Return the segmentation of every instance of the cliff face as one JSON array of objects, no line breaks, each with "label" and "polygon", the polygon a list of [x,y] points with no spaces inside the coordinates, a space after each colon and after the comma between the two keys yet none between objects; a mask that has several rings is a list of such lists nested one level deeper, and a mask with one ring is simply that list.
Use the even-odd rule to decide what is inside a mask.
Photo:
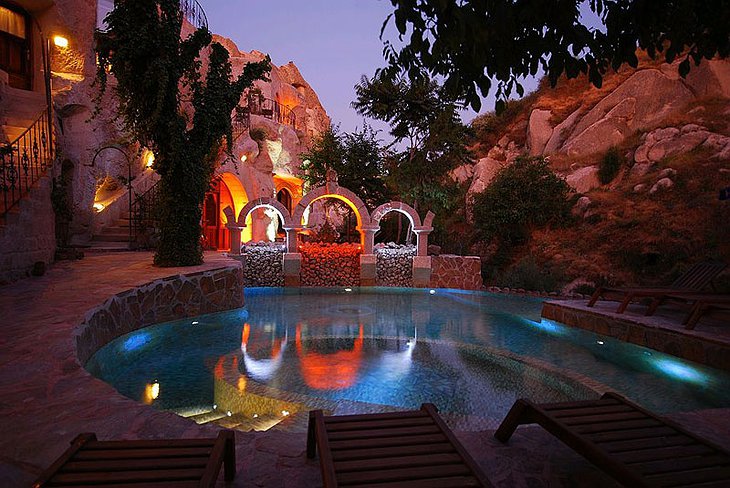
[{"label": "cliff face", "polygon": [[[531,253],[541,263],[566,273],[567,278],[586,278],[593,281],[632,282],[664,278],[686,263],[705,258],[717,258],[730,261],[730,237],[727,224],[730,213],[728,202],[719,200],[719,191],[730,185],[730,61],[714,60],[693,67],[686,79],[679,77],[676,66],[644,59],[637,70],[626,68],[607,77],[602,88],[594,88],[583,79],[563,80],[553,89],[543,83],[537,91],[512,105],[503,116],[487,115],[478,117],[473,124],[480,137],[475,149],[479,158],[475,164],[458,167],[451,176],[469,187],[470,195],[484,191],[499,170],[522,154],[547,156],[554,171],[563,176],[580,198],[574,209],[574,221],[565,228],[534,232],[530,245],[516,253],[516,261]],[[619,156],[620,167],[616,176],[605,184],[599,180],[599,169],[610,151]],[[489,209],[470,209],[475,213]]]}]

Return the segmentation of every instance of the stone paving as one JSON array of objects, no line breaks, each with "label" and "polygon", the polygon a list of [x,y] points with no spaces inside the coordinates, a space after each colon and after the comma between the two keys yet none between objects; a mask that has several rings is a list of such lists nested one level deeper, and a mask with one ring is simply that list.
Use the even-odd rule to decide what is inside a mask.
[{"label": "stone paving", "polygon": [[[43,277],[31,278],[0,288],[0,315],[4,320],[0,327],[0,487],[28,486],[40,472],[67,448],[69,442],[80,432],[96,432],[100,439],[171,438],[213,436],[218,428],[211,425],[199,426],[190,420],[157,410],[121,396],[110,386],[90,376],[78,363],[73,337],[86,312],[113,295],[158,278],[209,270],[231,265],[232,260],[216,254],[207,254],[205,265],[188,268],[155,268],[149,253],[111,253],[89,256],[80,261],[56,263]],[[457,432],[458,436],[497,487],[564,487],[581,486],[606,487],[617,486],[610,479],[540,429],[524,428],[518,430],[509,445],[502,445],[493,439],[490,432]],[[264,432],[237,433],[237,474],[234,487],[316,487],[321,485],[318,464],[305,458],[305,434],[270,431]],[[674,419],[696,432],[730,448],[730,409],[723,409],[672,415]]]}]

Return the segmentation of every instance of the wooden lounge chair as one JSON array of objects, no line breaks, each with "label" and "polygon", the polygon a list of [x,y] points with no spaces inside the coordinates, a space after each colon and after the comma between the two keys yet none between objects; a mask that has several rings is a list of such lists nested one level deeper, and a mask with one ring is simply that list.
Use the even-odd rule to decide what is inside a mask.
[{"label": "wooden lounge chair", "polygon": [[[588,307],[593,307],[599,298],[620,298],[620,303],[615,313],[623,313],[629,304],[635,300],[645,298],[661,299],[671,294],[699,292],[706,288],[727,266],[724,262],[702,262],[694,265],[684,273],[668,287],[655,287],[649,288],[633,287],[621,288],[599,287],[593,294],[588,303]],[[653,302],[650,306],[653,312],[659,304]]]},{"label": "wooden lounge chair", "polygon": [[621,483],[629,487],[700,486],[707,488],[730,486],[730,454],[720,447],[698,437],[672,422],[659,417],[634,404],[614,393],[606,393],[598,400],[569,402],[537,405],[523,399],[516,402],[494,435],[500,442],[507,442],[518,425],[536,423],[540,425],[563,442]]},{"label": "wooden lounge chair", "polygon": [[337,416],[325,416],[321,410],[310,411],[307,445],[307,457],[313,458],[318,448],[324,488],[329,488],[341,486],[390,488],[485,487],[492,486],[475,462],[444,423],[433,404],[424,403],[419,410],[390,413]]},{"label": "wooden lounge chair", "polygon": [[214,487],[221,465],[225,464],[224,475],[225,481],[232,481],[235,475],[235,440],[233,431],[221,431],[217,438],[172,440],[98,441],[93,433],[80,434],[72,442],[70,448],[47,469],[33,484],[33,488],[49,487],[88,486],[130,487],[141,486],[152,488],[190,488]]},{"label": "wooden lounge chair", "polygon": [[683,322],[684,328],[691,330],[695,328],[701,317],[711,310],[715,310],[730,311],[730,294],[723,294],[721,295],[679,295],[675,298],[686,300],[688,302],[693,302],[693,306],[686,317]]}]

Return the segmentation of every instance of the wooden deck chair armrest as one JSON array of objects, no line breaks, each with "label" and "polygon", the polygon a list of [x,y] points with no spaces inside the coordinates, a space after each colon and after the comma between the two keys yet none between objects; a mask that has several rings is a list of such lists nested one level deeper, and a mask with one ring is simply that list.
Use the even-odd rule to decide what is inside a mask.
[{"label": "wooden deck chair armrest", "polygon": [[42,473],[32,486],[34,488],[39,488],[45,485],[61,467],[65,465],[86,443],[97,440],[95,433],[81,433],[71,443],[70,447],[50,466]]}]

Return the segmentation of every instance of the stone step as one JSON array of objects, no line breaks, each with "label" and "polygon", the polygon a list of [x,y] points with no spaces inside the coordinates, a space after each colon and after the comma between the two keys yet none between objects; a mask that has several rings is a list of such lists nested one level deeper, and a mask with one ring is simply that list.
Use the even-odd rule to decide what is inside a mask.
[{"label": "stone step", "polygon": [[209,411],[189,416],[185,416],[194,421],[198,424],[203,424],[213,422],[223,418],[227,416],[226,412],[224,412],[217,410],[211,410]]},{"label": "stone step", "polygon": [[110,242],[129,243],[129,236],[128,232],[121,232],[119,233],[103,233],[97,234],[92,237],[92,242]]},{"label": "stone step", "polygon": [[125,252],[132,251],[132,249],[127,242],[92,242],[90,246],[84,248],[84,252],[95,253],[118,252]]}]

